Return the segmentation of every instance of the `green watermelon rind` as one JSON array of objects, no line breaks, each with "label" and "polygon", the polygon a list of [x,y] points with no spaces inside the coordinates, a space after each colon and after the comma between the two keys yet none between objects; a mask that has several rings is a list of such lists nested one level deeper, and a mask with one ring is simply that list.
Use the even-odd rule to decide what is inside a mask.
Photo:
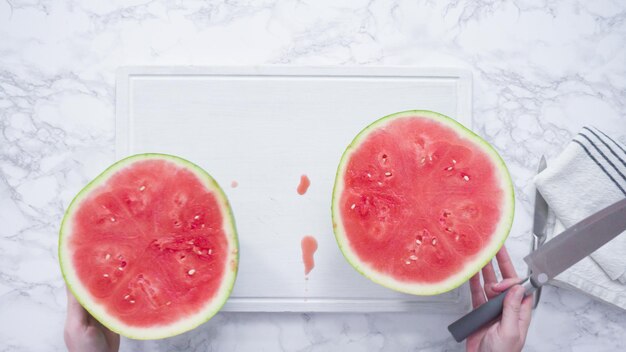
[{"label": "green watermelon rind", "polygon": [[[223,190],[210,174],[197,165],[187,160],[173,155],[157,153],[144,153],[130,156],[118,161],[106,169],[82,189],[73,199],[67,209],[60,226],[58,248],[59,261],[63,277],[70,291],[81,305],[97,320],[112,331],[131,339],[144,340],[160,339],[174,336],[192,330],[211,319],[224,306],[232,291],[238,273],[239,253],[239,245],[234,216],[229,202]],[[214,299],[209,302],[207,311],[177,322],[178,326],[174,327],[167,326],[155,328],[142,328],[130,327],[107,314],[103,313],[104,309],[96,308],[98,304],[92,301],[86,289],[77,277],[71,278],[72,274],[69,251],[64,245],[69,220],[79,204],[92,190],[98,187],[118,171],[137,160],[161,159],[167,160],[192,171],[217,196],[225,217],[224,229],[229,240],[229,257],[227,261],[227,267],[221,287]]]},{"label": "green watermelon rind", "polygon": [[[359,273],[374,282],[390,289],[409,294],[418,295],[435,295],[447,292],[459,287],[466,282],[491,260],[504,244],[512,226],[515,209],[514,189],[510,175],[504,161],[495,149],[489,143],[454,119],[433,111],[425,110],[409,110],[388,115],[377,120],[367,126],[355,136],[342,155],[336,173],[332,196],[331,213],[335,238],[343,256]],[[454,129],[459,135],[472,141],[490,156],[499,173],[501,183],[505,196],[502,209],[504,213],[489,245],[483,247],[479,255],[461,271],[443,282],[428,284],[409,283],[396,280],[370,267],[354,253],[344,233],[339,207],[339,203],[343,186],[343,173],[350,155],[358,148],[362,141],[372,132],[395,119],[413,117],[425,117],[442,123]]]}]

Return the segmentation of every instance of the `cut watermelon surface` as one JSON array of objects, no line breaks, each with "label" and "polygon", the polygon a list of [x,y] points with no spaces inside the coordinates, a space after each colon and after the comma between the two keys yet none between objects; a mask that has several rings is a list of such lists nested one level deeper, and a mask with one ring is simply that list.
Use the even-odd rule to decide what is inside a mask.
[{"label": "cut watermelon surface", "polygon": [[501,247],[509,233],[514,213],[514,196],[511,179],[502,159],[488,143],[455,121],[443,115],[428,111],[408,111],[387,116],[375,122],[359,133],[344,153],[339,166],[333,192],[332,214],[336,240],[346,259],[361,273],[375,282],[398,291],[420,295],[438,294],[458,287],[487,263]]},{"label": "cut watermelon surface", "polygon": [[69,206],[61,226],[59,244],[59,255],[62,271],[68,286],[80,303],[98,320],[113,331],[135,339],[152,339],[168,337],[191,329],[211,318],[223,305],[231,292],[236,276],[238,261],[238,244],[234,221],[228,201],[217,183],[201,168],[181,158],[160,154],[142,154],[127,158],[113,165],[82,190]]}]

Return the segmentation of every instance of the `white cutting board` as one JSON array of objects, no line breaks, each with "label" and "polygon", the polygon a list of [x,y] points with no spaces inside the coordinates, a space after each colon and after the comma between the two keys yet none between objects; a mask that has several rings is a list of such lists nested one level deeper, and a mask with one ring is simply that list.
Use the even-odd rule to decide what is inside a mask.
[{"label": "white cutting board", "polygon": [[[368,312],[379,311],[462,312],[468,310],[467,287],[436,296],[422,297],[402,294],[374,284],[356,272],[341,255],[333,236],[330,210],[332,186],[340,156],[355,135],[369,123],[390,113],[413,109],[429,109],[451,116],[471,128],[471,75],[465,71],[451,69],[311,67],[127,67],[119,69],[117,78],[116,149],[118,158],[141,152],[160,152],[178,155],[196,163],[208,171],[221,185],[232,204],[240,241],[240,267],[234,290],[223,310],[230,311],[301,311]],[[313,235],[320,245],[315,257],[315,267],[305,281],[299,243],[304,235]],[[307,174],[312,184],[304,196],[298,195],[296,190],[301,174]],[[240,184],[236,189],[229,186],[234,179]]]}]

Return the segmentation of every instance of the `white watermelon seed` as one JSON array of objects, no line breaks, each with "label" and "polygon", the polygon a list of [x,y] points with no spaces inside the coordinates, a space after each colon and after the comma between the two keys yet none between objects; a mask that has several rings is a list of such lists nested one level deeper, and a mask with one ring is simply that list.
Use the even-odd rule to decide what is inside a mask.
[{"label": "white watermelon seed", "polygon": [[387,172],[386,171],[385,176],[389,177],[393,175],[392,174],[391,172]]},{"label": "white watermelon seed", "polygon": [[212,253],[212,249],[209,249],[208,252],[209,255],[213,254]]},{"label": "white watermelon seed", "polygon": [[369,173],[367,173],[367,177],[370,178],[371,178],[371,174]]},{"label": "white watermelon seed", "polygon": [[450,166],[446,168],[447,171],[451,171],[453,168],[453,166]]},{"label": "white watermelon seed", "polygon": [[419,239],[416,239],[416,243],[417,245],[421,245],[422,243],[423,242]]},{"label": "white watermelon seed", "polygon": [[111,257],[111,256],[108,252],[105,256],[105,260],[109,260]]},{"label": "white watermelon seed", "polygon": [[418,259],[416,255],[412,255],[408,258],[413,261],[414,261]]},{"label": "white watermelon seed", "polygon": [[437,242],[437,239],[435,238],[433,238],[431,242],[433,246],[435,246]]},{"label": "white watermelon seed", "polygon": [[168,306],[171,305],[171,301],[169,301],[164,304]]},{"label": "white watermelon seed", "polygon": [[469,176],[465,175],[464,174],[463,178],[465,181],[469,181],[470,180]]},{"label": "white watermelon seed", "polygon": [[406,262],[405,260],[405,264],[407,264],[407,265],[412,263],[410,262],[412,261],[407,260]]},{"label": "white watermelon seed", "polygon": [[201,217],[199,215],[195,215],[194,218],[196,220],[197,220]]},{"label": "white watermelon seed", "polygon": [[103,277],[108,278],[109,276],[109,275],[105,273],[104,275],[103,273]]},{"label": "white watermelon seed", "polygon": [[194,275],[196,271],[195,269],[190,269],[188,272],[189,275]]},{"label": "white watermelon seed", "polygon": [[129,302],[130,304],[134,304],[135,302],[135,300],[130,300]]},{"label": "white watermelon seed", "polygon": [[124,299],[127,300],[129,299],[130,295],[128,295],[128,294],[124,296]]},{"label": "white watermelon seed", "polygon": [[356,204],[353,203],[350,208],[353,210],[354,208],[355,210]]},{"label": "white watermelon seed", "polygon": [[139,191],[144,191],[146,188],[145,184],[144,186],[143,184],[140,188],[139,186]]},{"label": "white watermelon seed", "polygon": [[452,159],[452,163],[455,164],[458,162],[454,159]]},{"label": "white watermelon seed", "polygon": [[110,220],[111,222],[115,222],[117,220],[113,217],[111,217]]},{"label": "white watermelon seed", "polygon": [[460,237],[458,234],[456,235],[455,236],[455,241],[458,241]]}]

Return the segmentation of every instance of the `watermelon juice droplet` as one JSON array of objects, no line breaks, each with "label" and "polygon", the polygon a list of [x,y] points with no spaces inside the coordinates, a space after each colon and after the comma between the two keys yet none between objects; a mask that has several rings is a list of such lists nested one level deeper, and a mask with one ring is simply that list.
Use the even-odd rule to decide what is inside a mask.
[{"label": "watermelon juice droplet", "polygon": [[306,193],[310,185],[310,181],[308,177],[306,175],[302,175],[300,179],[300,182],[297,188],[297,190],[298,194],[303,195]]},{"label": "watermelon juice droplet", "polygon": [[237,188],[239,184],[238,183],[236,180],[233,180],[230,185],[231,185],[231,188]]},{"label": "watermelon juice droplet", "polygon": [[316,239],[312,236],[306,236],[301,239],[302,258],[304,265],[304,271],[305,275],[308,275],[314,267],[315,263],[314,262],[314,254],[317,250],[318,246]]}]

